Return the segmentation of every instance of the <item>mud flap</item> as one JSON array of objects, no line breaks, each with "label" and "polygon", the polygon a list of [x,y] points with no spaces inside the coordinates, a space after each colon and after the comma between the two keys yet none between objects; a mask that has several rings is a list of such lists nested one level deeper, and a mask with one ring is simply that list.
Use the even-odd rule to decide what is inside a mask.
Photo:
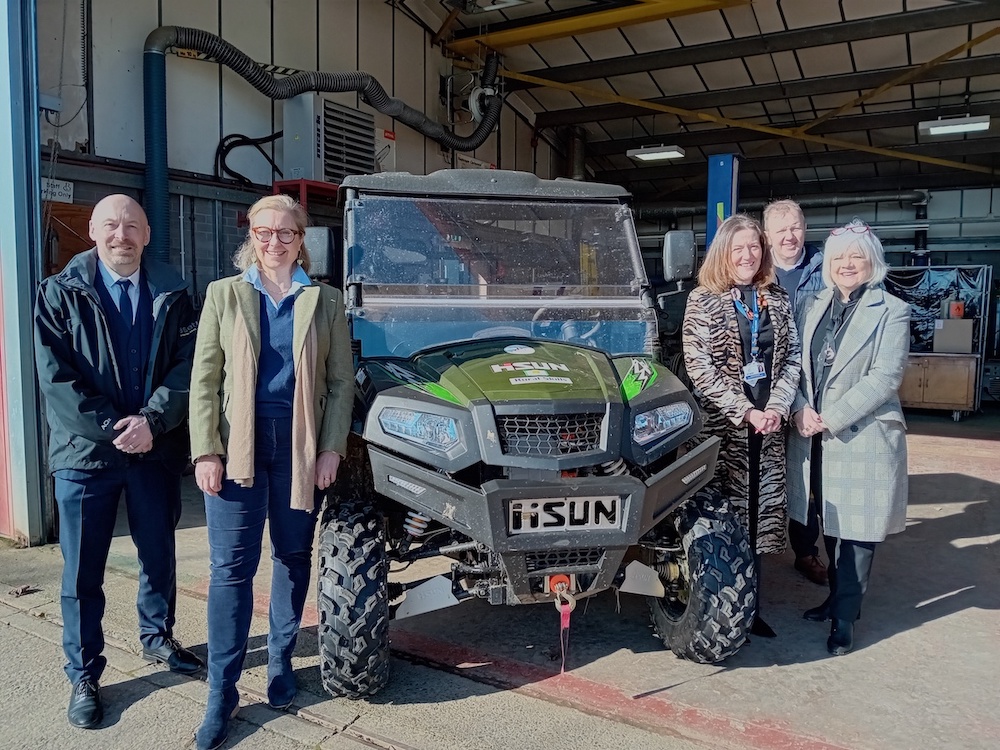
[{"label": "mud flap", "polygon": [[405,598],[392,612],[391,619],[397,620],[452,606],[461,603],[452,592],[452,582],[450,578],[445,576],[434,576],[424,581],[417,586],[406,591]]}]

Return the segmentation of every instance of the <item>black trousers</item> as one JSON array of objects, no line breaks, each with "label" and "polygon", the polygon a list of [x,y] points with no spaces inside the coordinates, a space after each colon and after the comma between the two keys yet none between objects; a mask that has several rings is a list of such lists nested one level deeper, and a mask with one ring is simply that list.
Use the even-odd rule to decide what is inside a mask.
[{"label": "black trousers", "polygon": [[[830,562],[828,572],[831,618],[853,622],[859,619],[863,597],[867,590],[875,551],[876,543],[838,538],[824,534],[824,545]],[[811,462],[810,483],[818,520],[822,523],[822,435],[813,437]]]},{"label": "black trousers", "polygon": [[819,518],[815,503],[810,499],[807,515],[808,524],[803,524],[793,519],[789,519],[789,538],[791,546],[796,558],[814,556],[818,555],[819,550],[817,544],[819,536]]},{"label": "black trousers", "polygon": [[864,542],[842,539],[824,535],[825,547],[831,563],[828,569],[828,577],[831,594],[830,608],[831,618],[853,622],[860,618],[863,597],[867,590],[876,544],[872,542]]},{"label": "black trousers", "polygon": [[748,424],[748,466],[749,470],[748,493],[748,533],[756,574],[757,611],[759,615],[761,607],[760,595],[762,575],[761,557],[757,550],[757,540],[759,513],[760,479],[760,464],[764,436],[757,433],[753,427]]},{"label": "black trousers", "polygon": [[139,581],[137,603],[140,641],[146,648],[159,648],[173,633],[176,602],[175,530],[181,515],[180,474],[157,461],[132,459],[126,467],[88,470],[59,469],[54,474],[55,495],[60,515],[59,541],[64,561],[61,591],[61,605],[66,674],[73,685],[85,679],[99,681],[106,664],[102,623],[105,607],[104,580],[106,564],[114,532],[120,498],[124,493],[130,533],[137,549],[139,564]]}]

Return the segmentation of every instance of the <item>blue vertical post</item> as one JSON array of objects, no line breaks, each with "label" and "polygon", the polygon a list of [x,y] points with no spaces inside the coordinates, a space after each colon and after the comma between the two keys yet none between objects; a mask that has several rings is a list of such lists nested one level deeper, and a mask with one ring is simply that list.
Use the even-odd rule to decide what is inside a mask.
[{"label": "blue vertical post", "polygon": [[39,449],[38,398],[35,382],[32,336],[32,307],[37,282],[35,270],[40,248],[40,161],[37,91],[37,10],[35,0],[0,0],[0,41],[7,42],[0,50],[0,269],[0,301],[3,307],[2,345],[5,365],[3,373],[8,410],[0,419],[8,419],[9,445],[0,447],[7,452],[10,463],[10,485],[14,534],[21,542],[31,544],[44,541],[46,536],[42,508],[42,468]]},{"label": "blue vertical post", "polygon": [[739,156],[735,154],[719,154],[708,157],[708,193],[706,227],[706,248],[710,245],[720,224],[735,212],[738,202]]}]

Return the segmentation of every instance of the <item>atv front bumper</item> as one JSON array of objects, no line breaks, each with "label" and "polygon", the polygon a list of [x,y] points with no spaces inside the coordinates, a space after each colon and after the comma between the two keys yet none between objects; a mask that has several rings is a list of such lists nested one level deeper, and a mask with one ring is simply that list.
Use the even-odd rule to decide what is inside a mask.
[{"label": "atv front bumper", "polygon": [[713,477],[720,440],[712,437],[646,481],[632,476],[572,477],[557,481],[493,480],[478,488],[467,486],[433,470],[407,462],[376,447],[368,446],[376,491],[443,524],[494,550],[501,558],[508,579],[510,603],[552,600],[544,584],[549,575],[574,574],[579,594],[592,594],[611,586],[628,548]]}]

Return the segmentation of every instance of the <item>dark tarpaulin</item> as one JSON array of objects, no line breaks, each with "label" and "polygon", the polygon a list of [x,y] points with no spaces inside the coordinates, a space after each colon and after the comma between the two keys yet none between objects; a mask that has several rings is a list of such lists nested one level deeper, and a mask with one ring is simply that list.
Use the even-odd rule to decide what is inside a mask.
[{"label": "dark tarpaulin", "polygon": [[934,321],[942,317],[941,310],[943,302],[951,300],[965,302],[964,318],[975,320],[973,333],[974,351],[978,351],[978,344],[983,334],[982,328],[988,311],[983,309],[983,305],[988,299],[986,286],[988,275],[986,266],[895,268],[890,269],[885,281],[885,287],[892,294],[911,304],[911,336],[910,351],[915,353],[932,352]]}]

